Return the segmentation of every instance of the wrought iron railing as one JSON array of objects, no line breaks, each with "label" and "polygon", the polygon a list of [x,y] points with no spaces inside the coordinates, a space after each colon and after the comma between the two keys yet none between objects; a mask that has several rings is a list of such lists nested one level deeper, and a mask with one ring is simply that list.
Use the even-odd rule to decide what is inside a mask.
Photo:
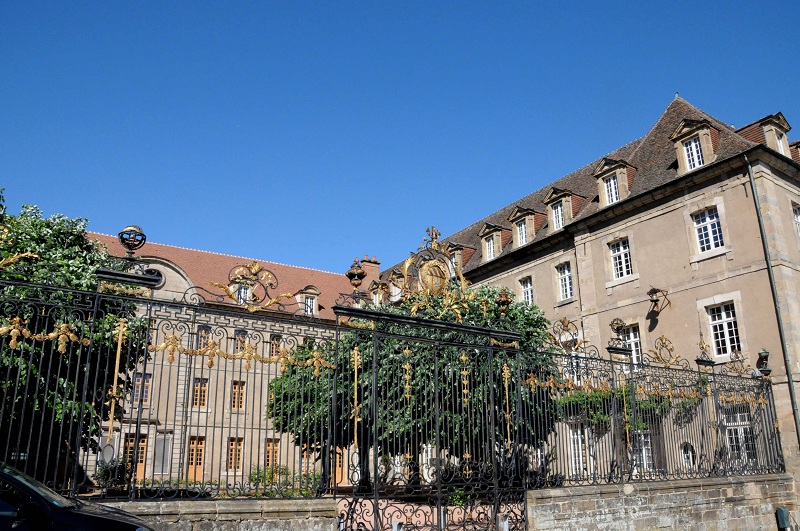
[{"label": "wrought iron railing", "polygon": [[439,508],[451,507],[448,518],[465,517],[480,503],[517,503],[518,489],[776,472],[784,469],[770,380],[738,358],[726,365],[699,370],[675,354],[665,337],[635,365],[630,358],[617,359],[581,342],[571,322],[556,322],[551,344],[541,353],[517,351],[513,333],[440,323],[366,310],[339,308],[340,323],[260,309],[169,302],[105,293],[91,293],[4,281],[0,285],[0,458],[64,492],[145,497],[227,496],[302,497],[328,493],[410,501],[437,496]]}]

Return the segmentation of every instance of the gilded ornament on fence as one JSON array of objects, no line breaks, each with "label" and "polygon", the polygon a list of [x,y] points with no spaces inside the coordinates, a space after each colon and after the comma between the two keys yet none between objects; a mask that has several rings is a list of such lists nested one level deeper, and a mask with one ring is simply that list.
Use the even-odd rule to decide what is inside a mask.
[{"label": "gilded ornament on fence", "polygon": [[90,340],[86,338],[82,338],[75,334],[76,328],[74,325],[64,323],[56,324],[53,331],[47,334],[34,334],[24,326],[28,323],[20,317],[14,317],[9,320],[7,325],[0,327],[0,336],[8,335],[10,338],[8,345],[10,349],[16,349],[19,345],[19,339],[22,338],[41,342],[49,340],[54,340],[58,343],[57,351],[61,354],[66,354],[68,343],[72,342],[84,346],[90,345]]},{"label": "gilded ornament on fence", "polygon": [[207,364],[208,368],[214,368],[214,357],[230,360],[245,360],[245,368],[248,372],[252,366],[251,362],[255,361],[264,364],[278,363],[281,374],[285,374],[287,366],[292,365],[303,367],[314,367],[313,376],[319,376],[321,367],[336,369],[335,365],[325,360],[321,352],[313,351],[310,359],[298,360],[291,351],[282,348],[278,349],[278,354],[273,356],[258,356],[255,346],[245,341],[237,353],[229,353],[221,350],[216,342],[212,340],[199,349],[187,349],[181,345],[181,338],[175,335],[168,335],[162,343],[148,346],[148,352],[159,352],[166,351],[168,355],[167,360],[170,364],[174,362],[176,353],[190,356],[208,357]]},{"label": "gilded ornament on fence", "polygon": [[410,356],[412,352],[410,348],[406,347],[403,352],[405,356],[405,363],[401,366],[404,370],[404,384],[405,396],[407,403],[410,403],[412,396],[411,391],[412,387],[411,383],[412,377],[412,371],[413,367],[410,363]]},{"label": "gilded ornament on fence", "polygon": [[469,402],[469,376],[470,372],[468,366],[469,358],[465,351],[461,353],[460,359],[462,363],[462,367],[460,371],[461,376],[462,390],[462,400],[465,405]]}]

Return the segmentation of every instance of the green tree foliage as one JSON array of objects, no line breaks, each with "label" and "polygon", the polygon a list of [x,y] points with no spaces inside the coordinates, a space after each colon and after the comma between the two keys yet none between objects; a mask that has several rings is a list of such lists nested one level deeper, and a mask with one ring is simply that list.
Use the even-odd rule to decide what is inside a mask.
[{"label": "green tree foliage", "polygon": [[[109,256],[105,249],[86,237],[86,220],[69,218],[58,214],[45,218],[37,207],[24,206],[18,216],[7,215],[0,189],[0,223],[3,227],[0,246],[0,325],[0,459],[15,465],[58,488],[67,488],[73,475],[81,479],[74,466],[80,450],[97,452],[101,443],[101,425],[109,416],[109,407],[113,403],[117,420],[125,413],[117,401],[109,402],[109,391],[116,388],[122,396],[130,387],[130,374],[144,354],[147,340],[144,320],[135,318],[133,306],[126,299],[98,293],[97,268],[113,268],[120,263]],[[127,330],[120,345],[115,328],[124,317]],[[121,357],[117,363],[117,346]]]},{"label": "green tree foliage", "polygon": [[[537,446],[553,428],[555,406],[546,391],[524,383],[530,373],[541,374],[549,370],[549,356],[541,353],[549,325],[538,307],[512,302],[502,316],[498,301],[499,289],[482,287],[461,298],[420,294],[408,296],[397,305],[381,306],[377,311],[440,321],[458,321],[479,327],[516,332],[520,335],[519,349],[490,342],[486,336],[451,327],[429,328],[397,320],[375,321],[374,330],[355,328],[340,334],[338,344],[303,344],[292,353],[299,360],[309,360],[320,351],[338,370],[315,376],[313,367],[295,364],[271,383],[267,414],[277,430],[292,434],[297,445],[323,449],[331,444],[341,449],[359,446],[361,464],[367,462],[366,455],[372,448],[384,456],[419,454],[426,445],[437,445],[460,459],[466,454],[474,464],[494,458],[500,446],[510,453],[525,446]],[[363,482],[368,470],[362,468],[360,478]],[[370,326],[365,322],[355,322],[356,326]],[[502,378],[505,369],[510,378]]]}]

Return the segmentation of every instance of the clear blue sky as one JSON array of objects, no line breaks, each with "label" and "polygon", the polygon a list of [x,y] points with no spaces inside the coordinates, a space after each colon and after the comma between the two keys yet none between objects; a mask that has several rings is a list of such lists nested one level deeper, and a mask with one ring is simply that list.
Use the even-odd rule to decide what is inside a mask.
[{"label": "clear blue sky", "polygon": [[23,204],[36,204],[46,212],[90,219],[89,230],[113,234],[128,223],[140,224],[152,241],[343,272],[355,256],[376,255],[385,268],[403,259],[421,243],[425,228],[433,223],[448,235],[563,175],[646,133],[676,93],[723,121],[739,126],[780,110],[797,129],[789,133],[790,142],[800,137],[799,46],[800,2],[416,2],[85,2],[8,0],[0,3],[0,179],[11,214]]}]

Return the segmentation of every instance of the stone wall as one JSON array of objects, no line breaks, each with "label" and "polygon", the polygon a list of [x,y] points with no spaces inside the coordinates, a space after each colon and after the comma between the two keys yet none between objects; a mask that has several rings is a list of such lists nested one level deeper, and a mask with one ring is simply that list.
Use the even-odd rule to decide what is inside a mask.
[{"label": "stone wall", "polygon": [[668,529],[713,531],[744,530],[776,530],[775,507],[782,505],[788,508],[795,519],[799,519],[797,499],[793,478],[788,473],[753,477],[710,478],[629,484],[575,487],[529,491],[528,496],[529,530],[558,530],[567,529],[596,530],[649,530]]},{"label": "stone wall", "polygon": [[106,505],[116,507],[139,516],[158,531],[228,531],[241,530],[264,531],[336,531],[338,527],[338,518],[336,502],[332,499],[276,500],[270,499],[203,500],[166,500],[104,503]]}]

